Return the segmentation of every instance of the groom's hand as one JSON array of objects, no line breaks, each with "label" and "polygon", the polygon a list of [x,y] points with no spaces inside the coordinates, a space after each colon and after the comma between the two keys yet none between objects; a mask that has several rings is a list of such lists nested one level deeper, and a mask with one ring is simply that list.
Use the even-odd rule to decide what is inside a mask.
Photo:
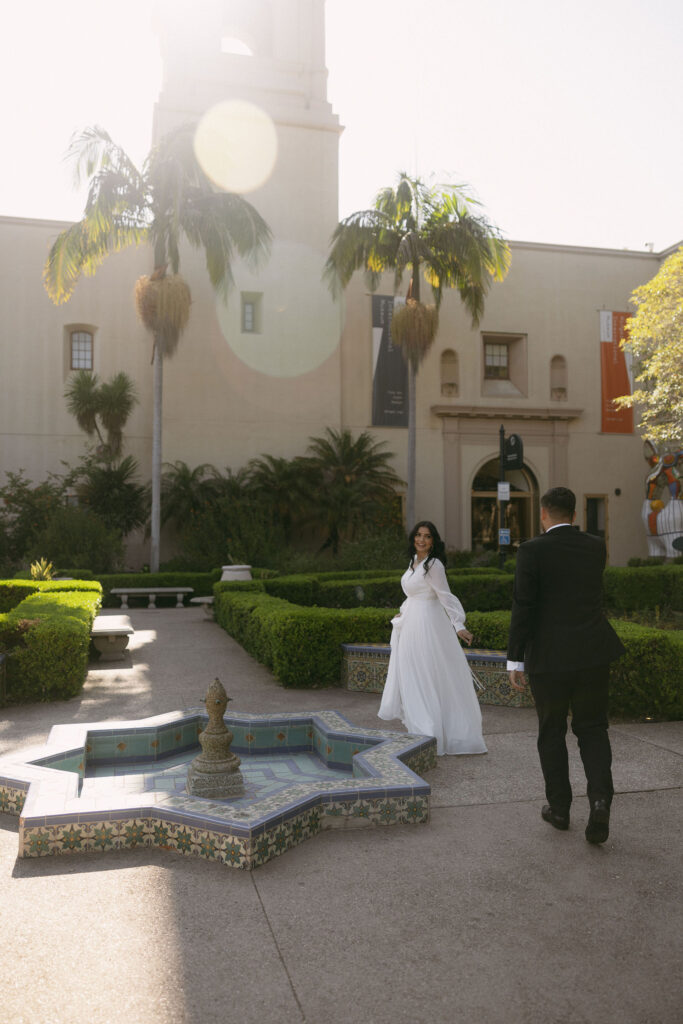
[{"label": "groom's hand", "polygon": [[524,672],[517,670],[513,670],[509,672],[510,682],[513,688],[521,692],[525,690],[528,684]]}]

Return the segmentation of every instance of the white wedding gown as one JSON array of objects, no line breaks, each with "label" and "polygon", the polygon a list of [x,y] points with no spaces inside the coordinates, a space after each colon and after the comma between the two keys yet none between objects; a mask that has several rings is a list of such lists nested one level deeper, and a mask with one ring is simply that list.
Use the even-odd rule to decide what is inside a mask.
[{"label": "white wedding gown", "polygon": [[487,753],[482,733],[482,717],[470,670],[456,633],[465,627],[465,613],[461,603],[450,591],[443,564],[435,558],[425,573],[424,562],[417,564],[414,573],[409,568],[402,577],[401,585],[407,597],[393,623],[390,662],[378,717],[385,720],[401,719],[409,733],[435,736],[437,743],[437,755]]}]

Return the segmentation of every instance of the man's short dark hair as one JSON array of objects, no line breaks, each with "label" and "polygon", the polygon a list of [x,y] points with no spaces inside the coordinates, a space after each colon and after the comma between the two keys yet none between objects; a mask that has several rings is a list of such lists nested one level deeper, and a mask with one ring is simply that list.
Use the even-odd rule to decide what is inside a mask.
[{"label": "man's short dark hair", "polygon": [[552,518],[565,518],[571,520],[575,512],[576,506],[576,498],[574,493],[569,489],[565,487],[554,487],[545,492],[540,500],[540,504],[550,514]]}]

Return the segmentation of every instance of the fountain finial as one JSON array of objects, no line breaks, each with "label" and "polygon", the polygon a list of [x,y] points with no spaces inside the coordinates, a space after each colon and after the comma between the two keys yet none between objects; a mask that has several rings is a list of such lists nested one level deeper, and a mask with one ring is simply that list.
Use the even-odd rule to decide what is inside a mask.
[{"label": "fountain finial", "polygon": [[207,725],[199,735],[202,751],[191,763],[188,769],[187,790],[192,795],[210,798],[226,798],[240,796],[244,790],[242,775],[239,769],[241,759],[229,750],[233,737],[224,720],[224,714],[230,699],[219,679],[215,678],[208,688],[204,701],[206,706],[209,720]]}]

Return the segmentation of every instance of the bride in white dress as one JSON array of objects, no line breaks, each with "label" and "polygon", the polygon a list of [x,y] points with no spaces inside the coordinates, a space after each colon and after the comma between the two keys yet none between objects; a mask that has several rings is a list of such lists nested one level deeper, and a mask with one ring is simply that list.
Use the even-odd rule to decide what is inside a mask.
[{"label": "bride in white dress", "polygon": [[391,652],[386,682],[378,715],[383,720],[401,719],[408,732],[436,737],[438,755],[487,753],[482,733],[482,717],[470,670],[458,637],[470,644],[473,636],[465,627],[465,613],[461,603],[450,591],[445,570],[445,547],[432,523],[424,520],[415,526],[409,537],[410,549],[414,552],[410,566],[402,578],[401,585],[407,597],[398,614],[392,621]]}]

